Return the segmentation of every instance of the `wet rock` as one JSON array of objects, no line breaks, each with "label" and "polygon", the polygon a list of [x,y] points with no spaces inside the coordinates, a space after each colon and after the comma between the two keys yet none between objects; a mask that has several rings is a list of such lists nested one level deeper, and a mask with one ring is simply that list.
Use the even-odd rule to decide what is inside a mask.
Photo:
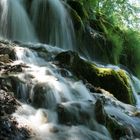
[{"label": "wet rock", "polygon": [[69,72],[65,69],[61,68],[59,71],[62,76],[64,77],[68,77],[69,76]]},{"label": "wet rock", "polygon": [[99,122],[101,124],[105,125],[106,121],[106,114],[104,109],[103,102],[101,100],[97,100],[95,104],[95,114],[97,122]]},{"label": "wet rock", "polygon": [[92,120],[94,116],[94,110],[92,102],[88,101],[84,101],[86,102],[68,102],[60,104],[58,104],[57,109],[59,122],[63,124],[72,125],[76,125],[81,124],[88,125],[90,124],[91,129],[93,125],[92,122]]},{"label": "wet rock", "polygon": [[86,19],[87,17],[88,19],[88,13],[87,12],[79,1],[74,1],[68,0],[67,2],[71,7],[74,11],[75,10],[82,20]]},{"label": "wet rock", "polygon": [[13,118],[1,118],[0,121],[0,139],[3,140],[25,140],[29,138],[30,138],[30,131],[28,129],[21,126],[22,127],[19,127],[17,121]]},{"label": "wet rock", "polygon": [[87,82],[86,81],[85,86],[91,91],[89,92],[96,93],[103,93],[101,88],[99,87],[95,87],[91,84]]},{"label": "wet rock", "polygon": [[10,114],[14,112],[16,110],[17,106],[19,106],[20,105],[13,96],[13,93],[7,92],[3,91],[5,90],[0,90],[0,116],[2,116],[6,114]]},{"label": "wet rock", "polygon": [[30,137],[30,130],[28,128],[21,126],[19,126],[19,125],[15,118],[14,118],[10,115],[15,112],[15,111],[20,105],[20,103],[13,97],[13,93],[7,92],[3,90],[0,90],[0,139],[3,140],[25,140]]},{"label": "wet rock", "polygon": [[15,96],[17,91],[18,86],[21,81],[16,77],[12,76],[7,77],[7,76],[3,77],[0,77],[0,89],[4,90],[8,92],[13,92],[14,94]]},{"label": "wet rock", "polygon": [[90,83],[96,87],[99,87],[108,91],[115,96],[119,100],[129,104],[133,104],[135,103],[135,99],[132,93],[132,89],[130,84],[129,79],[125,72],[126,71],[124,71],[120,69],[116,71],[112,69],[108,68],[103,68],[99,67],[92,63],[84,60],[79,57],[77,53],[70,51],[66,51],[68,52],[63,52],[57,55],[55,59],[60,62],[60,66],[66,68],[67,68],[72,71],[75,75],[81,79],[85,80],[85,79]]},{"label": "wet rock", "polygon": [[106,127],[109,131],[113,139],[113,140],[117,140],[121,138],[121,137],[125,137],[130,138],[133,136],[133,131],[131,127],[125,124],[125,122],[121,122],[121,123],[117,120],[116,120],[115,116],[111,116],[106,113],[104,109],[104,104],[102,100],[98,99],[96,103],[95,104],[95,114],[97,122],[106,126]]},{"label": "wet rock", "polygon": [[0,67],[1,72],[0,73],[1,75],[5,74],[9,74],[13,73],[11,74],[15,73],[15,74],[23,71],[23,69],[21,69],[25,66],[21,64],[16,65],[4,64]]},{"label": "wet rock", "polygon": [[38,108],[41,107],[45,107],[46,106],[45,99],[46,88],[45,84],[41,83],[39,84],[38,84],[34,87],[33,92],[34,93],[31,98],[30,101],[31,99],[31,103],[34,107]]},{"label": "wet rock", "polygon": [[53,91],[51,87],[45,83],[40,83],[36,85],[35,86],[33,89],[33,94],[31,96],[31,103],[34,107],[39,108],[50,108],[56,106],[56,99],[54,95]]},{"label": "wet rock", "polygon": [[4,55],[5,57],[6,58],[2,58],[6,61],[7,61],[7,58],[13,60],[17,59],[16,58],[16,54],[14,49],[14,45],[12,43],[0,41],[0,55]]},{"label": "wet rock", "polygon": [[114,119],[110,117],[108,117],[106,121],[108,123],[106,125],[111,134],[113,138],[113,139],[117,140],[121,137],[127,135],[125,133],[125,129],[122,124],[119,123]]},{"label": "wet rock", "polygon": [[3,55],[0,55],[0,62],[7,63],[13,62],[9,59],[9,55],[7,54]]},{"label": "wet rock", "polygon": [[140,111],[136,111],[138,112],[134,112],[133,115],[134,116],[139,117],[140,119]]}]

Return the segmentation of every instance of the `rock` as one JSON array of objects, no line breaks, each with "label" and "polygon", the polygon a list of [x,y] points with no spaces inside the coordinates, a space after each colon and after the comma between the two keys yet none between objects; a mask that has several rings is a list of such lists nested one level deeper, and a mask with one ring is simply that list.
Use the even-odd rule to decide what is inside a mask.
[{"label": "rock", "polygon": [[95,87],[91,84],[87,82],[85,83],[86,87],[91,91],[89,92],[96,93],[102,93],[100,94],[104,93],[101,91],[104,90],[99,87]]},{"label": "rock", "polygon": [[1,118],[0,121],[0,139],[3,140],[25,140],[30,138],[30,135],[31,133],[29,129],[21,126],[19,128],[18,124],[19,125],[17,121],[13,118]]},{"label": "rock", "polygon": [[19,106],[20,105],[12,95],[13,95],[13,93],[7,92],[3,91],[5,90],[0,90],[0,116],[4,116],[6,114],[10,114],[14,112],[16,110],[17,106]]},{"label": "rock", "polygon": [[45,101],[46,88],[45,84],[41,83],[36,85],[35,86],[33,90],[33,94],[31,98],[31,103],[34,107],[38,108],[42,108],[47,107],[47,103]]},{"label": "rock", "polygon": [[86,20],[88,18],[88,14],[86,10],[79,1],[68,0],[67,2],[71,7],[74,11],[75,10],[82,20]]},{"label": "rock", "polygon": [[14,98],[13,93],[7,92],[3,90],[2,91],[0,87],[0,139],[3,140],[25,140],[29,138],[31,133],[31,132],[28,127],[23,126],[19,126],[19,125],[15,118],[12,117],[12,113],[14,113],[16,109],[20,106],[20,103]]},{"label": "rock", "polygon": [[112,116],[108,115],[104,109],[104,104],[102,100],[98,99],[96,103],[95,104],[95,114],[97,122],[104,125],[109,131],[113,139],[113,140],[117,140],[123,137],[130,139],[131,138],[135,135],[133,135],[133,131],[132,127],[129,126],[124,123],[126,122],[121,121],[121,124],[116,118],[115,120],[115,116]]},{"label": "rock", "polygon": [[59,122],[63,124],[71,125],[75,125],[82,124],[86,125],[92,128],[93,126],[94,128],[94,110],[92,102],[88,101],[84,101],[86,102],[69,102],[58,104],[57,108],[58,118]]},{"label": "rock", "polygon": [[136,111],[138,112],[134,112],[132,116],[135,116],[140,118],[140,111]]},{"label": "rock", "polygon": [[9,59],[9,55],[7,54],[3,55],[0,55],[0,62],[7,63],[13,62]]},{"label": "rock", "polygon": [[126,75],[125,71],[124,71],[120,69],[116,71],[112,69],[108,68],[102,68],[97,66],[93,63],[86,61],[80,58],[77,53],[70,51],[66,51],[68,52],[63,52],[57,55],[55,59],[56,60],[60,62],[60,66],[63,67],[67,68],[72,71],[75,75],[81,79],[86,80],[90,83],[96,87],[99,87],[104,89],[112,94],[119,100],[126,103],[131,104],[135,104],[135,100],[133,95],[131,86],[129,80],[128,76]]},{"label": "rock", "polygon": [[19,96],[17,95],[18,89],[17,91],[19,84],[22,82],[17,78],[19,77],[10,76],[6,76],[4,77],[0,77],[0,89],[4,90],[8,92],[13,92],[14,94],[14,96]]},{"label": "rock", "polygon": [[125,127],[123,124],[119,123],[113,118],[109,116],[106,118],[106,126],[109,131],[111,135],[114,140],[117,140],[121,137],[126,136]]},{"label": "rock", "polygon": [[95,114],[97,122],[101,124],[105,125],[106,121],[106,116],[104,108],[103,103],[101,100],[97,100],[95,104]]},{"label": "rock", "polygon": [[4,59],[4,61],[8,61],[9,58],[11,60],[9,61],[17,59],[16,58],[16,54],[12,43],[6,42],[4,42],[0,41],[0,55],[3,55],[5,57],[1,58],[0,59],[1,62],[1,59]]},{"label": "rock", "polygon": [[50,86],[45,83],[39,83],[35,85],[33,89],[33,93],[30,98],[31,98],[31,104],[36,108],[44,108],[48,109],[46,108],[51,108],[56,106],[56,101],[57,103],[55,96],[53,92],[53,90]]},{"label": "rock", "polygon": [[13,74],[14,72],[14,74],[19,73],[23,71],[22,68],[25,66],[21,64],[16,65],[12,65],[3,63],[4,64],[1,64],[0,70],[1,70],[0,74],[3,75]]}]

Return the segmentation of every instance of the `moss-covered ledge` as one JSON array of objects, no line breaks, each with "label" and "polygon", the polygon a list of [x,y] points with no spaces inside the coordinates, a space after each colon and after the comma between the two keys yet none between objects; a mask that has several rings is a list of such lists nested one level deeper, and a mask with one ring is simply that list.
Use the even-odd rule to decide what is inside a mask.
[{"label": "moss-covered ledge", "polygon": [[56,56],[56,60],[60,62],[60,66],[65,67],[72,71],[76,76],[82,79],[85,79],[92,84],[97,87],[100,87],[108,91],[114,95],[117,99],[123,102],[130,104],[134,104],[135,102],[134,96],[133,95],[131,86],[129,82],[129,79],[125,72],[122,70],[121,69],[116,71],[112,69],[108,68],[101,68],[92,63],[88,62],[83,59],[79,57],[77,53],[70,51],[66,51],[68,52],[63,52],[59,54]]}]

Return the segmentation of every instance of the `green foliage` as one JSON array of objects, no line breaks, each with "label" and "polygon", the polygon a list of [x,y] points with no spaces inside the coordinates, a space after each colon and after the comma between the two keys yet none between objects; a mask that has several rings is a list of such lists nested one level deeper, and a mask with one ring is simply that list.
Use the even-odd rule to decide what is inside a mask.
[{"label": "green foliage", "polygon": [[111,42],[112,46],[111,50],[112,50],[110,55],[111,57],[110,63],[111,62],[115,64],[118,64],[119,62],[119,58],[122,52],[123,46],[123,41],[120,36],[116,33],[116,35],[114,32],[110,31],[109,33],[108,31],[108,40]]},{"label": "green foliage", "polygon": [[[138,17],[138,13],[140,13],[140,5],[132,3],[131,4],[129,0],[73,0],[81,3],[88,15],[86,17],[89,22],[91,28],[95,30],[95,31],[98,35],[103,37],[106,43],[102,43],[100,40],[97,44],[97,40],[98,39],[94,38],[92,39],[95,40],[96,39],[96,41],[92,41],[93,46],[89,49],[90,46],[86,42],[86,47],[89,46],[88,48],[87,51],[91,49],[90,53],[93,49],[101,51],[102,52],[98,54],[105,60],[104,62],[116,64],[120,63],[126,66],[134,73],[138,76],[138,74],[140,78],[140,72],[139,68],[140,64],[140,32],[136,31],[140,25],[140,18]],[[79,16],[81,14],[77,12]]]},{"label": "green foliage", "polygon": [[122,55],[120,59],[121,63],[128,67],[129,69],[130,67],[130,70],[138,76],[140,77],[140,68],[139,70],[140,62],[140,32],[135,31],[131,30],[126,30],[124,34],[124,43],[123,47],[124,46]]},{"label": "green foliage", "polygon": [[123,46],[123,40],[121,34],[122,31],[117,27],[112,25],[109,20],[108,20],[106,16],[102,16],[102,19],[100,21],[100,26],[102,29],[102,30],[106,37],[107,42],[106,45],[107,50],[108,48],[107,52],[108,50],[107,54],[108,52],[109,61],[110,63],[117,64],[119,63],[119,58],[122,52]]},{"label": "green foliage", "polygon": [[94,13],[101,13],[107,16],[110,21],[113,25],[118,26],[119,24],[119,27],[124,28],[129,27],[134,28],[138,27],[138,26],[140,19],[137,15],[137,13],[140,13],[140,5],[133,4],[128,0],[80,0],[80,1],[84,6],[87,10],[89,14],[89,15],[92,19],[94,16],[93,12]]}]

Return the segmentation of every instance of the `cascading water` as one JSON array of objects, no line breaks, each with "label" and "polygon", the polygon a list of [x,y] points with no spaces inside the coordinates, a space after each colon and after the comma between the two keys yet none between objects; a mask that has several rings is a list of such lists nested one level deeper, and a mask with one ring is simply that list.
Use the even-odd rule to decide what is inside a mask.
[{"label": "cascading water", "polygon": [[[33,0],[31,4],[31,11],[28,13],[32,14],[29,16],[26,11],[27,9],[24,0],[1,0],[0,3],[0,36],[7,39],[28,42],[37,42],[39,37],[39,42],[41,42],[53,45],[53,46],[57,46],[64,49],[70,50],[74,50],[75,48],[75,41],[73,25],[70,17],[63,3],[59,0]],[[31,22],[32,19],[32,24]]]},{"label": "cascading water", "polygon": [[[109,133],[105,127],[97,123],[94,117],[94,104],[91,102],[95,100],[90,93],[81,81],[76,81],[73,77],[71,73],[63,69],[63,71],[50,61],[48,61],[39,56],[35,51],[28,48],[16,47],[16,51],[18,60],[14,63],[25,63],[27,66],[22,74],[18,75],[18,78],[23,82],[18,85],[17,91],[17,97],[23,102],[28,103],[28,105],[23,104],[22,108],[17,111],[14,115],[19,121],[22,120],[22,122],[30,124],[31,128],[38,133],[36,137],[45,140],[49,140],[53,139],[54,140],[64,139],[74,140],[72,139],[81,140],[87,140],[98,139],[109,140],[111,139]],[[63,116],[70,117],[68,120],[70,121],[78,121],[80,125],[72,126],[67,126],[62,123],[71,123],[69,122],[63,122]],[[82,115],[79,113],[82,112],[88,113],[89,117],[90,117],[88,121],[82,121],[81,123]],[[67,113],[61,114],[61,110],[64,105],[67,108],[70,116],[67,116]],[[52,51],[52,46],[44,46],[48,51],[52,53],[56,53],[56,50]],[[76,114],[74,120],[71,117],[72,115]],[[36,49],[39,46],[34,45]],[[35,107],[36,109],[32,108],[31,106]],[[91,105],[93,108],[89,109]],[[86,112],[88,108],[89,112]],[[26,45],[29,46],[34,46],[32,45]]]},{"label": "cascading water", "polygon": [[[23,72],[14,76],[19,80],[15,96],[20,100],[22,105],[13,115],[21,124],[27,124],[35,134],[32,139],[51,140],[110,140],[111,137],[107,129],[104,125],[98,123],[96,120],[95,103],[101,95],[101,99],[106,98],[105,111],[112,116],[114,116],[129,126],[132,124],[139,135],[139,126],[140,122],[137,118],[126,115],[126,110],[138,110],[131,106],[121,103],[109,94],[105,95],[99,94],[92,94],[81,81],[76,80],[75,78],[68,70],[59,68],[53,61],[54,56],[63,50],[59,48],[74,50],[74,33],[71,19],[61,0],[31,0],[31,10],[28,9],[30,16],[26,13],[24,6],[24,0],[0,0],[0,35],[2,38],[6,38],[10,40],[17,40],[25,42],[34,42],[38,41],[34,31],[36,30],[39,40],[51,45],[45,45],[34,43],[27,44],[27,43],[20,45],[24,47],[15,47],[17,58],[16,63],[24,63],[25,65]],[[135,89],[135,93],[139,92],[140,83],[138,79],[132,76],[132,85]],[[118,67],[110,66],[113,69],[118,69]],[[58,48],[52,46],[58,46]]]},{"label": "cascading water", "polygon": [[67,11],[64,6],[60,0],[33,0],[31,8],[31,13],[32,19],[41,41],[44,42],[48,42],[46,43],[50,44],[54,46],[57,46],[64,49],[70,50],[74,50],[75,48],[74,31],[71,19]]},{"label": "cascading water", "polygon": [[140,107],[140,80],[136,77],[132,75],[131,78],[133,80],[131,80],[133,92],[135,96],[136,101],[136,105],[139,109]]},{"label": "cascading water", "polygon": [[37,38],[34,31],[33,27],[27,14],[22,5],[22,1],[18,0],[1,0],[0,3],[0,36],[7,39],[14,40],[22,41],[33,42],[37,41]]}]

